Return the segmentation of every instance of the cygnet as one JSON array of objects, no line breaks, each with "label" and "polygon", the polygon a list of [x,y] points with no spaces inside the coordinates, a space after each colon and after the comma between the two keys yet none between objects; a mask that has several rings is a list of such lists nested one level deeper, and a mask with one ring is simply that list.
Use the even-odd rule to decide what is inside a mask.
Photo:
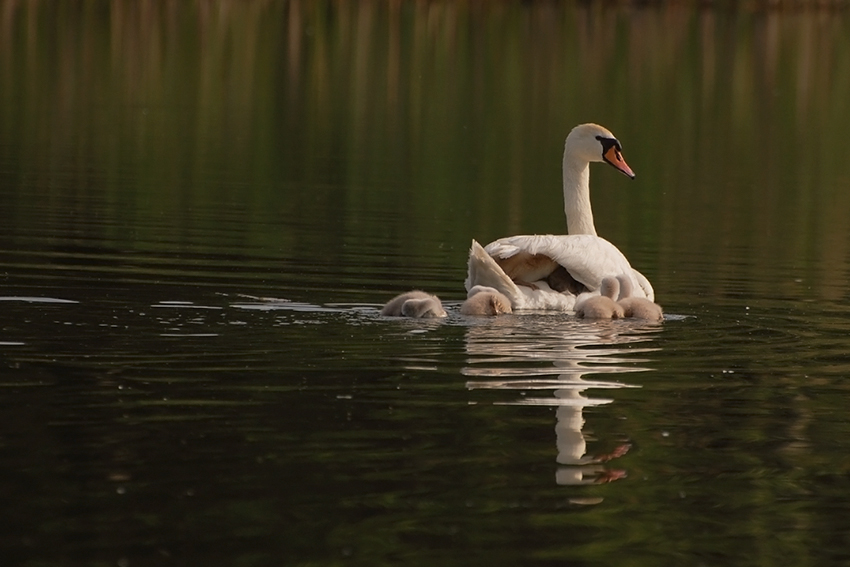
[{"label": "cygnet", "polygon": [[447,315],[438,297],[419,290],[414,290],[399,295],[392,299],[383,307],[380,313],[385,316],[424,318],[433,318],[446,317]]},{"label": "cygnet", "polygon": [[620,292],[620,285],[618,279],[614,277],[607,277],[602,280],[600,288],[600,296],[593,295],[581,301],[575,309],[576,315],[581,318],[594,319],[614,319],[624,317],[624,309],[615,300]]},{"label": "cygnet", "polygon": [[493,316],[512,313],[511,301],[501,293],[492,288],[484,286],[476,286],[470,290],[470,294],[468,298],[462,305],[460,310],[461,314],[473,316]]},{"label": "cygnet", "polygon": [[618,278],[620,286],[618,303],[623,309],[625,317],[637,318],[649,321],[664,321],[663,312],[661,306],[643,297],[631,297],[632,291],[632,284],[629,278],[621,274]]}]

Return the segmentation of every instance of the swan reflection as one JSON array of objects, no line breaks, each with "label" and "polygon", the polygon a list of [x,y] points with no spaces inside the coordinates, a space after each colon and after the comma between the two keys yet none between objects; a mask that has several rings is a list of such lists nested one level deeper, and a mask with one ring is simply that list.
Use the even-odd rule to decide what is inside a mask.
[{"label": "swan reflection", "polygon": [[[651,333],[660,331],[658,326],[630,320],[608,321],[588,323],[564,316],[525,316],[494,319],[467,329],[466,344],[469,366],[463,368],[461,373],[471,378],[466,385],[471,390],[489,389],[510,392],[535,392],[530,396],[524,395],[494,402],[499,405],[523,405],[556,406],[556,439],[558,468],[554,477],[558,485],[580,485],[610,482],[626,476],[626,471],[607,467],[607,463],[627,453],[630,447],[629,443],[621,443],[608,454],[588,454],[583,411],[585,407],[607,405],[615,402],[613,398],[592,397],[584,395],[585,390],[606,390],[640,387],[616,380],[586,379],[588,375],[619,374],[649,370],[636,364],[647,360],[635,358],[635,353],[646,353],[657,349],[633,345],[651,340]],[[551,395],[543,395],[545,391],[552,391]]]}]

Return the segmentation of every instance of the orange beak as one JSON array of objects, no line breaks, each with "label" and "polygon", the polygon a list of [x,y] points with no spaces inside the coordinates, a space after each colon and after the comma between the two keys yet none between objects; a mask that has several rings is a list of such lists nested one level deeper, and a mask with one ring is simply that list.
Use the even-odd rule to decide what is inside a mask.
[{"label": "orange beak", "polygon": [[632,179],[635,179],[635,174],[624,160],[621,153],[616,146],[611,146],[603,155],[604,160],[611,165]]}]

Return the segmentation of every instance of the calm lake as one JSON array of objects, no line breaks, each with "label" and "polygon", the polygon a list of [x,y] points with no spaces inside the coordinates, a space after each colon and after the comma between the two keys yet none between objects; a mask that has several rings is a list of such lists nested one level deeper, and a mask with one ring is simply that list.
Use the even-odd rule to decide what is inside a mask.
[{"label": "calm lake", "polygon": [[[254,1],[140,2],[0,0],[0,530],[0,564],[14,566],[298,565],[679,566],[843,566],[850,562],[850,253],[850,6],[843,2],[630,2]],[[565,233],[560,171],[564,139],[573,126],[592,120],[612,129],[637,177],[633,182],[601,163],[590,168],[596,228],[648,277],[667,316],[663,324],[582,321],[567,313],[475,318],[460,315],[469,245],[515,234]],[[381,318],[377,309],[394,295],[415,287],[440,295],[450,314],[444,321]]]}]

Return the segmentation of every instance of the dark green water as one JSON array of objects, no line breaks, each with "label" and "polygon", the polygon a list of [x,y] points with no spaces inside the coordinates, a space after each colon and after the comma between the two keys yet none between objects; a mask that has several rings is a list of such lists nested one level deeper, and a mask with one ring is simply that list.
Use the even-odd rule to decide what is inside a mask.
[{"label": "dark green water", "polygon": [[[850,181],[846,143],[850,117],[850,14],[845,4],[763,6],[516,2],[22,2],[0,1],[0,503],[0,558],[14,566],[337,565],[839,566],[850,561],[850,423],[843,412],[850,394]],[[652,282],[668,317],[663,325],[581,322],[566,314],[470,319],[459,315],[469,242],[514,234],[564,232],[559,159],[570,127],[597,121],[618,135],[636,181],[596,165],[591,178],[596,225]],[[381,319],[376,309],[391,296],[415,286],[440,294],[451,314],[444,322]]]}]

